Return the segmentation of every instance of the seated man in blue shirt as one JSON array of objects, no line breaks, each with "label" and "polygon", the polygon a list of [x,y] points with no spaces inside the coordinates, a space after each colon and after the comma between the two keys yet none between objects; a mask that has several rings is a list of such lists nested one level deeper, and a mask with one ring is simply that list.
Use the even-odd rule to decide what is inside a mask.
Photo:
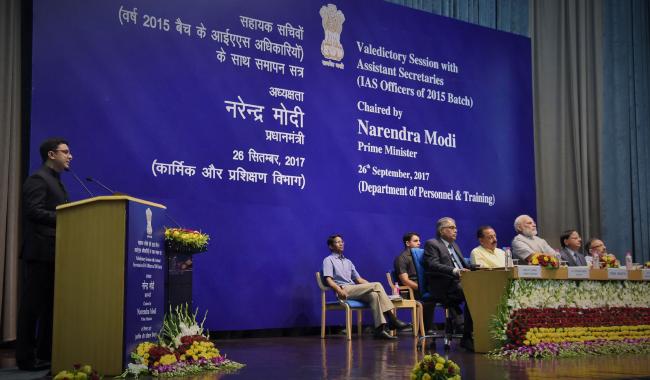
[{"label": "seated man in blue shirt", "polygon": [[337,294],[340,300],[353,299],[367,303],[372,308],[375,329],[374,337],[380,339],[397,339],[388,333],[389,329],[402,330],[408,328],[409,324],[403,322],[396,318],[393,312],[394,307],[392,302],[386,294],[384,289],[380,283],[376,282],[371,283],[362,278],[356,270],[354,264],[343,255],[344,243],[341,235],[333,235],[327,238],[327,244],[332,254],[323,259],[323,276],[326,282]]}]

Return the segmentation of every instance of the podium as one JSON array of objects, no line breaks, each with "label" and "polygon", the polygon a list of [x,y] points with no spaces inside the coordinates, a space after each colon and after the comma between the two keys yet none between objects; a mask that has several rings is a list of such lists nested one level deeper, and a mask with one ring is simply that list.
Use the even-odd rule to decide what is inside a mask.
[{"label": "podium", "polygon": [[165,309],[164,302],[164,287],[166,264],[164,253],[164,231],[163,222],[165,206],[128,196],[100,196],[58,206],[57,217],[53,332],[52,373],[71,368],[75,363],[89,364],[100,373],[107,375],[117,375],[121,373],[129,361],[130,352],[142,341],[154,340],[161,327]]},{"label": "podium", "polygon": [[490,270],[486,271],[478,271],[466,272],[461,275],[461,281],[467,304],[471,312],[474,326],[474,348],[476,353],[486,353],[494,349],[499,347],[499,343],[491,337],[489,327],[492,316],[496,314],[499,302],[505,291],[512,272],[501,270]]}]

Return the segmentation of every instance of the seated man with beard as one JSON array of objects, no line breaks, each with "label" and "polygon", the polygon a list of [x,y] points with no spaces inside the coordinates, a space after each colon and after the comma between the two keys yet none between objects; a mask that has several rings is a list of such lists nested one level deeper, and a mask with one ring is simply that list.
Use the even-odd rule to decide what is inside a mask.
[{"label": "seated man with beard", "polygon": [[511,245],[512,247],[513,258],[519,259],[521,261],[526,261],[531,254],[536,253],[545,253],[557,256],[557,254],[553,248],[543,239],[537,236],[537,230],[535,221],[529,215],[519,215],[514,222],[514,228],[518,233],[513,240]]}]

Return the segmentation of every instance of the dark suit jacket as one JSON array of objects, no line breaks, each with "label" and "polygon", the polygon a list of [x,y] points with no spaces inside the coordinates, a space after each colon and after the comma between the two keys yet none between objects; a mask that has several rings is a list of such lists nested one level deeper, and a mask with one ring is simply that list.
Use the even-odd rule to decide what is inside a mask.
[{"label": "dark suit jacket", "polygon": [[[429,288],[435,299],[446,300],[449,294],[460,290],[460,281],[459,276],[453,274],[454,266],[451,256],[447,247],[443,241],[439,239],[431,239],[426,241],[424,249],[424,256],[425,270],[429,279]],[[461,251],[458,245],[454,242],[452,246],[461,260],[462,267],[469,268],[464,259]]]},{"label": "dark suit jacket", "polygon": [[577,266],[586,265],[586,261],[584,256],[582,253],[578,252],[576,254],[581,262],[577,262],[573,258],[573,257],[569,251],[569,249],[565,247],[560,250],[561,258],[562,260],[566,261],[568,266]]},{"label": "dark suit jacket", "polygon": [[44,165],[28,178],[23,185],[23,209],[25,226],[23,236],[23,247],[21,257],[26,260],[47,261],[54,261],[55,249],[56,221],[56,206],[67,202],[67,193],[59,179],[59,173]]}]

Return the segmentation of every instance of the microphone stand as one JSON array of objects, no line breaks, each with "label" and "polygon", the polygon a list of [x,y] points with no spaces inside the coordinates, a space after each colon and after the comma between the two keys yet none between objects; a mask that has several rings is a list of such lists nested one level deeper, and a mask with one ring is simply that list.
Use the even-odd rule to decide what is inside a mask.
[{"label": "microphone stand", "polygon": [[76,180],[91,197],[93,197],[95,196],[83,182],[77,175],[76,173],[69,168],[65,170],[69,172],[70,172]]},{"label": "microphone stand", "polygon": [[115,192],[99,181],[91,177],[87,177],[86,180],[86,181],[98,184],[101,187],[107,191],[111,194],[114,194]]}]

